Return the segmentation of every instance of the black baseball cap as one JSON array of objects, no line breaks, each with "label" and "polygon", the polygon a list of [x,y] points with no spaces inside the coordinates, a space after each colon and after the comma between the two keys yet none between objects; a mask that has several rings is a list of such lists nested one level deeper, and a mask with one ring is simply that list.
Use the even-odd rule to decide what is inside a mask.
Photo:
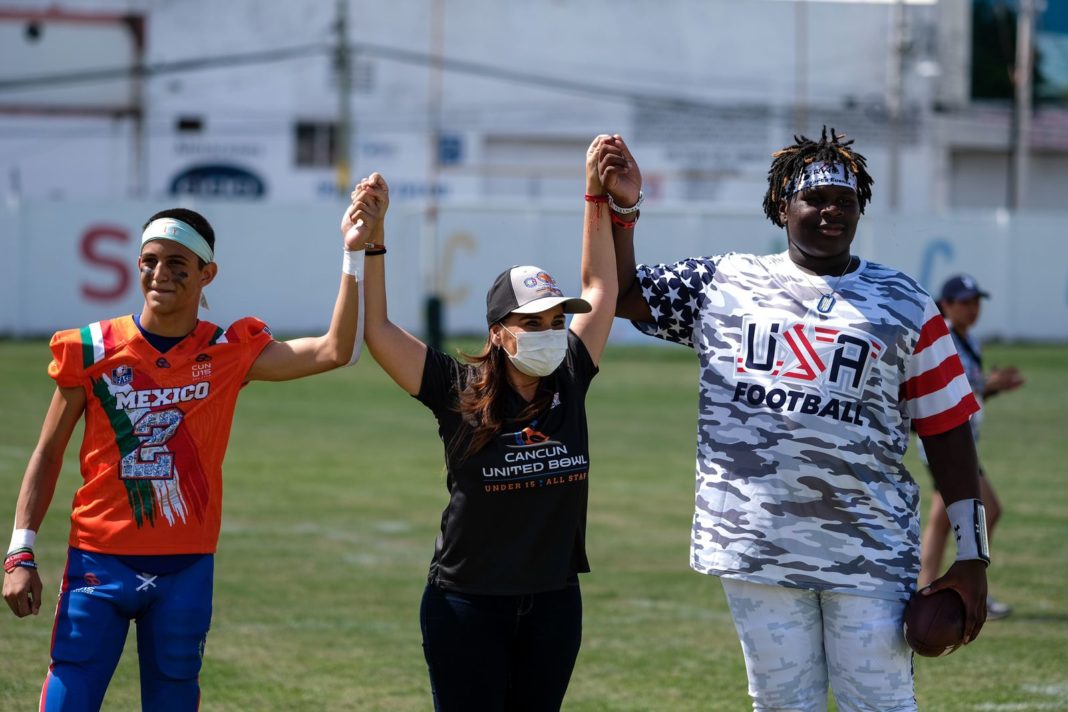
[{"label": "black baseball cap", "polygon": [[960,274],[951,277],[943,284],[940,299],[944,301],[963,301],[976,297],[987,298],[991,295],[981,289],[973,277],[965,274]]},{"label": "black baseball cap", "polygon": [[497,277],[487,294],[487,324],[491,325],[503,319],[510,313],[537,313],[562,304],[565,313],[589,313],[593,308],[585,299],[564,296],[554,279],[547,272],[536,266],[526,265],[514,266],[503,272]]}]

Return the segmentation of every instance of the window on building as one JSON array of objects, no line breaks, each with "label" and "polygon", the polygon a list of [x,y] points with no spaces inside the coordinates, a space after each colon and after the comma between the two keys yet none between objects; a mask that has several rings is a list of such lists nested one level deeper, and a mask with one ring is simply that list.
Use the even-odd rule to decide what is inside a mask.
[{"label": "window on building", "polygon": [[182,115],[177,118],[175,124],[176,131],[179,133],[199,133],[203,131],[203,118],[199,116],[187,115]]},{"label": "window on building", "polygon": [[300,167],[330,167],[335,165],[337,160],[337,126],[335,122],[315,121],[300,121],[295,124],[295,166]]}]

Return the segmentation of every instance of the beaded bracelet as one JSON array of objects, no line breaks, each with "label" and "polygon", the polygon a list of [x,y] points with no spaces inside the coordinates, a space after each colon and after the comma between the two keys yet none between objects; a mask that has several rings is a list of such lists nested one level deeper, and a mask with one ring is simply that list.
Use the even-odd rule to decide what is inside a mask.
[{"label": "beaded bracelet", "polygon": [[604,194],[600,195],[596,195],[586,194],[584,199],[588,202],[595,203],[610,203],[610,197]]}]

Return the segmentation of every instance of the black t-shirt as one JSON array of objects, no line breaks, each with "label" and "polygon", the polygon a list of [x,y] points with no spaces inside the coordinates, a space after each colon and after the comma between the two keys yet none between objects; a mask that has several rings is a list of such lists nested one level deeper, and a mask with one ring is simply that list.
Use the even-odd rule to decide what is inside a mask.
[{"label": "black t-shirt", "polygon": [[[435,413],[446,452],[447,479],[450,501],[443,513],[428,580],[441,588],[476,594],[518,594],[560,589],[576,574],[590,571],[585,550],[589,455],[585,395],[597,369],[581,340],[569,330],[567,355],[559,368],[542,382],[555,391],[549,407],[529,422],[513,422],[528,404],[512,388],[505,389],[505,428],[489,443],[463,461],[470,434],[456,408],[458,396],[475,370],[438,351],[428,348],[420,391],[416,397]],[[449,447],[462,427],[459,444]]]}]

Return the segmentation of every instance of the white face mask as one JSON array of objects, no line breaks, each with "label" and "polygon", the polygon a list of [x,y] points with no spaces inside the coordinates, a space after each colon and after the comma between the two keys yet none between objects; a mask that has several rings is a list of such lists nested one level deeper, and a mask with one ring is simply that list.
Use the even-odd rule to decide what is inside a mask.
[{"label": "white face mask", "polygon": [[513,332],[502,325],[503,329],[514,336],[516,343],[516,354],[512,355],[505,351],[514,366],[521,372],[529,376],[542,377],[547,376],[554,372],[564,359],[567,349],[567,329],[551,329],[534,332]]}]

